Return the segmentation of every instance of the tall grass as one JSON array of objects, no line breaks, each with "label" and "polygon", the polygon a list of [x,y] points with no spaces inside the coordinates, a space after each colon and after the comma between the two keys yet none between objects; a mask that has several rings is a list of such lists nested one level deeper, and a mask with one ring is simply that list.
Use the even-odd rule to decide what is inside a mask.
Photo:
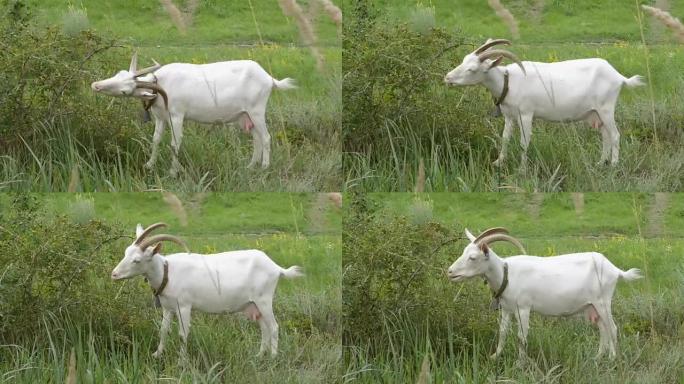
[{"label": "tall grass", "polygon": [[[677,191],[684,187],[684,160],[681,110],[684,100],[679,89],[684,85],[676,71],[681,52],[667,42],[646,40],[639,7],[629,7],[630,14],[638,13],[621,22],[629,24],[630,32],[621,34],[619,40],[608,34],[589,43],[575,42],[576,36],[568,29],[548,20],[545,27],[559,25],[555,35],[524,36],[509,49],[524,60],[546,62],[595,57],[604,58],[625,76],[640,74],[647,77],[648,89],[622,89],[617,105],[616,119],[621,135],[621,159],[616,167],[597,165],[600,156],[601,134],[584,123],[550,123],[535,119],[526,171],[520,163],[519,133],[517,127],[510,142],[506,164],[502,169],[493,166],[501,147],[502,118],[492,118],[491,94],[482,87],[445,88],[442,77],[476,46],[492,34],[460,36],[460,31],[438,26],[447,18],[458,18],[453,22],[465,31],[475,28],[475,20],[486,20],[486,5],[467,2],[454,14],[440,16],[441,8],[435,6],[438,28],[447,37],[433,38],[437,33],[423,39],[422,44],[415,42],[416,37],[400,34],[403,24],[410,25],[413,6],[383,4],[389,15],[383,18],[374,13],[360,13],[356,22],[362,25],[368,18],[372,26],[353,36],[344,60],[345,84],[353,85],[343,114],[345,188],[367,191],[411,191],[423,178],[420,163],[424,164],[425,191],[652,191]],[[611,24],[619,22],[605,2],[589,11],[580,2],[562,6],[555,3],[545,5],[544,12],[553,15],[561,9],[574,12],[569,19],[587,17],[588,24],[597,14],[605,14]],[[395,41],[385,42],[388,31],[395,31]],[[374,60],[368,59],[374,53],[364,51],[368,45],[377,52]],[[382,62],[386,72],[373,66],[373,62]],[[429,55],[421,50],[424,46],[434,47]],[[624,19],[626,10],[620,9],[620,17]]]},{"label": "tall grass", "polygon": [[[81,244],[69,253],[63,247],[76,233],[85,238],[94,235],[88,231],[50,232],[38,240],[31,232],[16,238],[23,245],[45,240],[45,253],[55,257],[36,255],[31,262],[43,267],[51,260],[56,269],[64,268],[62,260],[89,259],[79,278],[89,290],[64,292],[69,306],[57,303],[50,312],[37,305],[33,316],[12,318],[14,328],[6,329],[10,321],[5,321],[0,349],[0,381],[24,383],[62,382],[75,379],[78,383],[175,381],[209,383],[229,382],[290,383],[332,383],[339,373],[341,354],[339,321],[341,308],[340,259],[339,211],[323,206],[316,206],[322,216],[315,228],[308,228],[303,210],[309,209],[316,196],[277,194],[212,195],[203,200],[197,212],[188,215],[187,221],[205,223],[202,232],[172,225],[183,218],[167,219],[178,215],[180,200],[157,194],[93,194],[82,197],[66,194],[41,196],[32,195],[48,208],[26,213],[36,218],[35,224],[52,231],[49,220],[66,214],[71,222],[110,223],[119,231],[123,224],[131,229],[135,222],[168,221],[195,250],[206,252],[240,249],[262,249],[281,266],[299,265],[305,268],[306,276],[296,281],[280,281],[274,302],[274,312],[281,328],[278,357],[256,357],[261,336],[258,326],[239,314],[207,314],[194,310],[186,360],[179,355],[180,344],[175,321],[163,359],[155,360],[151,355],[159,341],[160,310],[153,307],[148,285],[141,277],[113,283],[106,272],[113,267],[118,251],[121,255],[131,240],[115,238],[102,247],[91,248],[90,243]],[[11,262],[0,266],[0,285],[24,292],[6,284],[22,284],[22,275],[18,278]],[[38,303],[52,286],[49,281],[41,281],[41,289],[25,288]],[[261,222],[264,210],[272,211],[272,220]],[[16,295],[11,303],[23,304],[21,295]],[[8,196],[0,195],[0,207],[4,207]],[[83,302],[91,303],[93,297],[101,298],[85,309]],[[32,257],[21,250],[21,261]],[[1,311],[9,302],[0,297]],[[326,222],[324,214],[327,210],[331,222]],[[241,229],[256,233],[235,233]],[[53,299],[61,294],[57,291],[51,293]],[[254,209],[260,210],[258,215],[251,214]],[[4,224],[1,233],[7,236]]]},{"label": "tall grass", "polygon": [[[8,121],[21,123],[3,125],[3,152],[0,156],[0,190],[67,191],[135,191],[164,188],[179,191],[302,191],[341,190],[341,146],[340,129],[341,101],[340,49],[332,45],[318,47],[318,52],[329,64],[324,73],[319,72],[306,47],[299,47],[294,43],[275,43],[270,36],[275,20],[285,16],[271,12],[260,13],[264,4],[255,4],[253,9],[238,7],[245,16],[251,14],[249,28],[219,43],[213,40],[195,41],[189,38],[180,38],[172,44],[150,45],[150,36],[160,36],[165,33],[161,27],[146,33],[139,26],[129,30],[121,28],[113,32],[120,39],[127,39],[135,33],[144,33],[143,41],[125,40],[138,47],[142,60],[156,59],[162,63],[183,62],[202,63],[239,59],[254,59],[276,78],[293,77],[300,88],[286,92],[273,92],[267,110],[267,123],[272,139],[272,161],[269,170],[247,169],[252,150],[252,139],[233,124],[200,125],[185,121],[180,163],[183,167],[178,178],[169,177],[171,162],[168,128],[160,145],[161,157],[154,170],[148,171],[144,167],[151,150],[153,123],[141,123],[139,101],[125,98],[111,98],[93,93],[88,87],[91,81],[110,77],[116,70],[127,68],[131,50],[117,42],[112,42],[91,29],[66,39],[59,28],[42,24],[40,15],[58,13],[59,5],[49,3],[41,4],[40,13],[19,31],[39,41],[39,47],[27,43],[28,37],[10,41],[3,62],[15,69],[23,56],[32,57],[27,68],[41,76],[41,84],[52,78],[46,72],[54,71],[61,76],[42,91],[36,91],[30,76],[23,76],[17,68],[9,79],[22,79],[22,87],[9,83],[7,89],[17,93],[17,97],[1,105],[6,106]],[[124,20],[126,15],[94,5],[87,16],[93,26],[102,26],[103,12],[116,20]],[[198,11],[198,22],[210,24],[221,17],[202,3]],[[149,19],[141,25],[159,25],[154,12],[163,10],[158,6],[140,10]],[[91,51],[93,41],[108,48],[107,52]],[[2,32],[11,37],[17,33],[9,22]],[[259,31],[259,42],[250,41],[250,31]],[[332,31],[322,28],[319,35],[326,38]],[[62,48],[53,51],[39,48],[55,46]],[[298,41],[296,30],[290,41]],[[41,112],[29,114],[30,107]],[[278,40],[288,39],[284,34]]]},{"label": "tall grass", "polygon": [[[614,167],[597,164],[600,154],[600,134],[580,124],[562,124],[554,126],[536,121],[532,141],[528,153],[527,171],[522,170],[519,161],[520,152],[516,137],[512,138],[506,165],[500,169],[492,165],[498,154],[498,127],[491,126],[488,133],[464,152],[461,145],[453,143],[450,133],[430,124],[421,127],[387,121],[385,126],[387,134],[385,142],[375,143],[373,153],[345,153],[344,166],[347,189],[403,191],[411,190],[422,177],[420,163],[424,162],[425,191],[471,192],[476,191],[538,191],[547,192],[570,191],[676,191],[684,188],[684,137],[677,137],[657,145],[650,142],[628,137],[622,139],[620,163]],[[417,132],[429,132],[430,142],[423,143]]]}]

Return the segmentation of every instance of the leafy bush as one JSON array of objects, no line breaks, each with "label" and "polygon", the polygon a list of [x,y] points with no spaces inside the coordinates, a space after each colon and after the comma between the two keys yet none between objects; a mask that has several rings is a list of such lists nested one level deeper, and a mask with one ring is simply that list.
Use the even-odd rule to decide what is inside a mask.
[{"label": "leafy bush", "polygon": [[0,99],[0,143],[7,151],[24,150],[28,147],[35,153],[49,153],[56,145],[53,138],[57,137],[61,140],[72,140],[88,147],[92,147],[105,156],[116,156],[117,151],[111,150],[132,140],[133,130],[128,114],[122,112],[121,107],[107,108],[105,99],[94,97],[87,84],[96,79],[111,76],[109,65],[113,58],[108,50],[116,45],[115,41],[107,39],[88,29],[87,17],[83,10],[72,10],[64,17],[63,26],[40,26],[32,19],[26,5],[21,1],[4,1],[4,7],[0,6]]},{"label": "leafy bush", "polygon": [[43,326],[44,316],[52,313],[68,317],[78,324],[91,324],[94,330],[111,327],[122,334],[128,334],[127,327],[147,323],[140,305],[136,304],[140,299],[140,287],[136,285],[114,286],[109,277],[112,268],[117,262],[122,248],[119,239],[123,237],[123,229],[95,220],[80,223],[71,220],[65,216],[48,215],[31,196],[16,195],[10,205],[0,208],[0,304],[0,339],[10,343],[44,333],[35,332]]},{"label": "leafy bush", "polygon": [[445,270],[460,252],[457,248],[460,230],[456,232],[432,220],[413,221],[405,217],[385,214],[372,200],[363,195],[354,195],[345,218],[343,234],[343,312],[344,324],[343,345],[361,345],[383,349],[391,342],[396,349],[411,349],[413,345],[411,341],[393,334],[397,327],[387,327],[388,323],[401,322],[400,329],[428,329],[433,343],[444,345],[453,342],[467,345],[473,334],[482,333],[491,337],[495,326],[496,316],[488,310],[487,291],[477,284],[462,284],[457,289],[446,279]]},{"label": "leafy bush", "polygon": [[[468,147],[467,135],[474,129],[464,122],[462,109],[454,108],[453,96],[447,89],[442,80],[447,71],[454,67],[454,58],[450,51],[463,44],[463,39],[458,33],[434,26],[434,11],[430,8],[419,7],[414,12],[410,23],[398,24],[379,19],[370,2],[357,1],[345,20],[345,38],[343,44],[344,101],[343,126],[345,149],[350,152],[372,153],[372,146],[387,142],[387,136],[396,136],[387,132],[396,124],[412,126],[419,141],[426,145],[435,139],[434,134],[426,127],[436,125],[439,129],[439,134],[451,142],[457,141],[464,149]],[[465,100],[465,104],[483,101],[479,100]]]}]

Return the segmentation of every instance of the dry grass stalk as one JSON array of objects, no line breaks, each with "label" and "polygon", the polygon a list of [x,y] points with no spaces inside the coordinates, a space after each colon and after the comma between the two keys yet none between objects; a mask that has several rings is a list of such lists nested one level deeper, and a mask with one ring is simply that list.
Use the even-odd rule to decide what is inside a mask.
[{"label": "dry grass stalk", "polygon": [[338,7],[330,0],[317,0],[323,7],[323,9],[336,24],[337,28],[338,36],[341,35],[342,21],[342,12],[339,7]]},{"label": "dry grass stalk", "polygon": [[431,381],[429,380],[430,374],[430,366],[429,361],[427,353],[424,357],[421,367],[421,370],[418,378],[416,383],[419,384],[427,384]]},{"label": "dry grass stalk", "polygon": [[197,216],[201,215],[201,210],[204,203],[208,195],[206,192],[199,192],[190,196],[189,198],[185,199],[185,204],[186,212],[190,212],[191,215],[197,215]]},{"label": "dry grass stalk", "polygon": [[172,193],[167,191],[162,192],[164,203],[165,201],[172,211],[177,217],[182,227],[183,226],[187,226],[187,214],[185,209],[180,199],[176,195]]},{"label": "dry grass stalk", "polygon": [[540,215],[542,205],[545,197],[544,193],[537,192],[533,192],[531,196],[531,200],[528,204],[528,211],[531,217],[535,219],[538,219]]},{"label": "dry grass stalk", "polygon": [[500,0],[488,0],[488,3],[492,9],[496,12],[497,16],[507,25],[510,31],[513,38],[516,39],[520,38],[518,24],[512,13],[502,4]]},{"label": "dry grass stalk", "polygon": [[668,28],[674,33],[676,38],[682,43],[684,43],[684,24],[678,19],[674,17],[669,13],[663,10],[658,8],[645,5],[641,5],[642,9],[647,13],[659,21]]},{"label": "dry grass stalk", "polygon": [[424,162],[422,158],[420,160],[417,177],[415,188],[415,193],[422,193],[424,192],[425,182],[425,173]]},{"label": "dry grass stalk", "polygon": [[327,193],[328,199],[339,209],[343,208],[342,207],[342,202],[343,197],[341,193],[337,192]]},{"label": "dry grass stalk", "polygon": [[530,12],[531,18],[534,22],[538,24],[541,23],[542,16],[545,4],[545,0],[534,0],[532,5],[530,8]]},{"label": "dry grass stalk", "polygon": [[294,18],[298,26],[302,38],[305,44],[308,45],[316,61],[318,70],[322,72],[324,64],[324,59],[322,54],[316,46],[317,39],[312,24],[302,9],[296,1],[297,0],[278,0],[279,4],[285,15]]},{"label": "dry grass stalk", "polygon": [[76,384],[77,382],[76,360],[75,353],[75,349],[72,347],[71,349],[69,361],[68,371],[67,375],[65,379],[65,384]]},{"label": "dry grass stalk", "polygon": [[182,34],[186,33],[187,29],[183,15],[179,9],[175,5],[171,0],[160,0],[160,2],[163,6],[173,22],[181,33]]},{"label": "dry grass stalk", "polygon": [[318,193],[315,200],[312,204],[309,210],[308,215],[311,228],[318,232],[324,231],[328,225],[328,221],[325,214],[331,202],[339,209],[342,207],[342,193]]},{"label": "dry grass stalk", "polygon": [[647,215],[647,222],[646,234],[650,236],[661,236],[663,231],[664,217],[669,204],[669,194],[665,193],[655,193],[654,200],[650,206]]},{"label": "dry grass stalk", "polygon": [[199,4],[199,0],[188,0],[187,2],[185,11],[183,13],[183,17],[186,28],[192,26],[193,22],[193,18],[197,8],[198,8]]},{"label": "dry grass stalk", "polygon": [[585,202],[584,197],[584,193],[572,193],[571,196],[574,205],[575,211],[577,215],[580,215],[584,213],[584,204]]},{"label": "dry grass stalk", "polygon": [[71,193],[77,192],[78,188],[80,184],[80,175],[79,168],[77,164],[74,164],[71,171],[70,180],[68,186],[67,191]]}]

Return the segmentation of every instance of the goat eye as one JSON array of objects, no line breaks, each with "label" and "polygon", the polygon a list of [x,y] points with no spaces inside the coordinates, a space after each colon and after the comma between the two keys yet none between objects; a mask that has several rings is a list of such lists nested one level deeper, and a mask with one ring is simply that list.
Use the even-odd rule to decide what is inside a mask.
[{"label": "goat eye", "polygon": [[133,263],[140,263],[140,260],[138,259],[133,259]]},{"label": "goat eye", "polygon": [[468,258],[470,262],[471,261],[474,261],[475,259],[475,257],[472,257],[472,256]]}]

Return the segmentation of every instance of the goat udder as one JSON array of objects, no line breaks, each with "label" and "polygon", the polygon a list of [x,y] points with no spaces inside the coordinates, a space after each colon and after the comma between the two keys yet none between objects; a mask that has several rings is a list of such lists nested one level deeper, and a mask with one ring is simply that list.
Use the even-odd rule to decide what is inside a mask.
[{"label": "goat udder", "polygon": [[242,118],[243,125],[243,129],[245,133],[250,133],[251,130],[254,126],[254,124],[248,114],[245,113],[243,119]]},{"label": "goat udder", "polygon": [[589,321],[593,324],[597,324],[600,319],[600,317],[595,307],[591,304],[587,307],[586,312],[586,314]]},{"label": "goat udder", "polygon": [[242,311],[251,321],[256,321],[260,319],[262,315],[257,306],[252,302],[248,304],[248,306]]}]

